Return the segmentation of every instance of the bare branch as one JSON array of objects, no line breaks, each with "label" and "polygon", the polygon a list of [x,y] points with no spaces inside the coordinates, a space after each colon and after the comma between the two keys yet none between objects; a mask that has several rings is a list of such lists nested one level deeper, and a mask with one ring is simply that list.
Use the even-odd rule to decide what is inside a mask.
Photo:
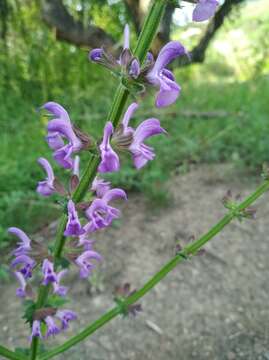
[{"label": "bare branch", "polygon": [[112,47],[115,42],[112,37],[103,30],[90,24],[87,28],[83,26],[82,22],[75,19],[68,11],[61,0],[44,0],[42,4],[42,16],[43,20],[47,23],[47,25],[56,29],[56,34],[58,39],[66,41],[78,46],[85,45],[93,48],[103,46],[108,49]]}]

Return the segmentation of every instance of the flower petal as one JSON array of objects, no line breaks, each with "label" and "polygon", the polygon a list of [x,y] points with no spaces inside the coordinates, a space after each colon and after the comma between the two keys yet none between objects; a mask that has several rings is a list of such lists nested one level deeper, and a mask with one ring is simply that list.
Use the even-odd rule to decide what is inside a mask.
[{"label": "flower petal", "polygon": [[192,20],[198,22],[204,21],[209,19],[209,18],[213,16],[216,11],[218,5],[218,1],[214,0],[200,0],[196,6],[193,12],[192,16]]}]

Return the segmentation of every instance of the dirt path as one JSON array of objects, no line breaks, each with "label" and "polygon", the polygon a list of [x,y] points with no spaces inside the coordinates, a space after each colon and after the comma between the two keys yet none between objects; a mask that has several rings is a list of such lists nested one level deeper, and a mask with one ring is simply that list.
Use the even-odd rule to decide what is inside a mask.
[{"label": "dirt path", "polygon": [[[205,255],[184,263],[177,268],[142,301],[144,311],[136,318],[117,318],[89,339],[58,358],[78,360],[163,360],[216,359],[220,360],[247,359],[269,360],[269,263],[268,259],[269,251],[269,201],[267,193],[258,203],[258,219],[232,223],[207,246],[208,251]],[[110,229],[98,236],[97,247],[105,259],[93,288],[78,280],[74,273],[70,275],[70,293],[72,300],[68,306],[78,311],[80,316],[78,321],[69,332],[57,339],[49,342],[48,347],[63,338],[67,338],[77,330],[96,318],[113,305],[113,290],[116,285],[129,281],[135,287],[140,287],[173,253],[176,242],[180,239],[186,239],[193,234],[198,236],[209,229],[225,212],[220,200],[228,189],[246,195],[255,188],[254,180],[240,179],[231,166],[206,166],[200,167],[183,176],[175,177],[171,183],[172,202],[169,208],[152,212],[146,205],[142,196],[131,196],[127,204],[122,207],[123,217],[120,225]],[[0,342],[13,346],[26,346],[28,331],[22,320],[17,320],[16,315],[21,303],[14,297],[15,287],[11,285],[2,288],[0,295]]]}]

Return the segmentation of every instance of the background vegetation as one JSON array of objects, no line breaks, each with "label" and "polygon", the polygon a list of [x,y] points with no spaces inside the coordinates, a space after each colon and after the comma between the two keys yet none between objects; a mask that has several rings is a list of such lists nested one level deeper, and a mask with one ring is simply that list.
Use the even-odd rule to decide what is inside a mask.
[{"label": "background vegetation", "polygon": [[[153,107],[154,94],[147,95],[136,115],[137,121],[153,115],[159,117],[170,135],[151,140],[156,148],[157,159],[140,172],[135,171],[126,157],[121,173],[109,177],[112,181],[129,190],[144,191],[151,201],[166,204],[169,200],[166,182],[172,174],[187,171],[192,162],[235,162],[245,174],[256,173],[269,158],[269,144],[264,135],[269,132],[268,112],[269,72],[268,50],[269,14],[267,0],[244,1],[231,13],[211,43],[203,63],[175,68],[176,76],[183,89],[181,98],[167,110],[158,111]],[[37,196],[35,192],[37,181],[43,178],[43,174],[36,161],[40,155],[51,159],[51,154],[44,140],[47,119],[41,116],[37,109],[45,102],[51,100],[57,101],[67,108],[73,121],[84,130],[100,137],[117,81],[103,69],[89,62],[87,56],[88,49],[56,40],[55,29],[47,27],[41,18],[39,2],[14,0],[8,3],[8,16],[3,17],[0,59],[0,128],[1,132],[0,153],[0,246],[4,248],[9,240],[6,233],[7,226],[16,225],[31,233],[37,231],[52,220],[57,212],[57,205]],[[108,2],[66,1],[74,16],[79,16],[86,23],[90,14],[92,21],[112,34],[117,43],[121,42],[123,24],[129,20],[129,14],[119,1]],[[190,49],[205,30],[205,25],[189,24],[185,26],[177,26],[177,8],[171,28],[171,37],[184,43]]]}]

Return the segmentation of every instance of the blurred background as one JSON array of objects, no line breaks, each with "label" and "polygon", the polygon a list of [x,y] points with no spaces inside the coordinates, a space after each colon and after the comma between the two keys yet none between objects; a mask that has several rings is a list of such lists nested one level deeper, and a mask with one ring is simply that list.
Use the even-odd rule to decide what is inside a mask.
[{"label": "blurred background", "polygon": [[[192,62],[185,64],[175,61],[172,66],[178,82],[182,88],[181,96],[175,104],[167,109],[157,110],[154,106],[154,91],[144,97],[134,119],[134,123],[153,116],[159,118],[170,135],[156,137],[149,142],[156,148],[156,159],[139,172],[134,170],[128,157],[124,158],[121,172],[107,177],[116,185],[134,194],[142,193],[143,205],[164,209],[176,203],[176,194],[174,178],[188,176],[194,167],[198,177],[209,174],[205,182],[213,187],[220,181],[219,174],[225,169],[221,182],[226,173],[228,185],[215,193],[220,197],[231,182],[237,179],[239,184],[248,181],[251,187],[256,175],[261,173],[262,165],[269,160],[269,123],[268,119],[269,107],[269,0],[227,0],[222,2],[214,18],[201,24],[191,22],[192,4],[181,2],[181,8],[176,8],[172,3],[168,5],[156,39],[152,47],[154,55],[169,39],[181,41],[192,55]],[[28,233],[38,233],[58,217],[58,207],[51,200],[39,198],[35,191],[37,182],[45,176],[35,160],[42,155],[51,160],[51,152],[44,140],[47,118],[41,116],[37,109],[44,103],[52,100],[60,103],[68,110],[72,121],[84,130],[100,137],[117,83],[116,79],[104,69],[88,61],[88,52],[91,48],[104,46],[110,51],[117,53],[122,45],[124,24],[128,23],[131,28],[131,44],[134,45],[149,4],[149,0],[0,0],[0,183],[0,250],[3,254],[11,242],[5,230],[10,226],[22,227]],[[0,266],[0,275],[3,279],[8,277],[5,265]],[[212,192],[210,188],[197,187],[197,191]],[[141,195],[133,195],[135,203],[140,201]],[[135,205],[132,210],[135,214],[139,210]],[[231,356],[230,360],[240,357]],[[187,204],[191,196],[185,199]],[[196,357],[191,355],[187,359]]]}]

